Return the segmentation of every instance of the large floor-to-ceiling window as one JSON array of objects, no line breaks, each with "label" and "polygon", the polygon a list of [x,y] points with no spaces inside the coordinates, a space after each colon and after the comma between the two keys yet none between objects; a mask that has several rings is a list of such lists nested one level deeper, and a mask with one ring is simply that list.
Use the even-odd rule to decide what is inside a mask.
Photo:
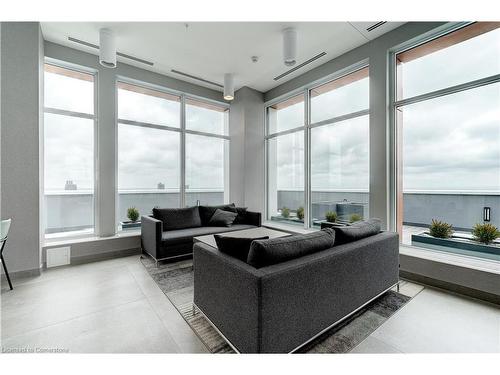
[{"label": "large floor-to-ceiling window", "polygon": [[334,216],[338,222],[351,222],[368,217],[369,168],[369,89],[368,66],[361,66],[330,79],[305,88],[299,93],[273,103],[266,106],[267,134],[267,216],[269,220],[284,221],[308,227],[317,226],[329,216],[331,221]]},{"label": "large floor-to-ceiling window", "polygon": [[44,176],[43,180],[44,206],[44,229],[46,237],[73,234],[71,235],[94,233],[94,190],[94,161],[95,157],[94,146],[94,139],[96,122],[94,94],[96,77],[94,73],[66,68],[51,64],[45,64],[44,83],[44,123],[43,144]]},{"label": "large floor-to-ceiling window", "polygon": [[161,88],[120,81],[118,86],[118,219],[120,223],[127,220],[127,208],[135,207],[141,215],[150,214],[153,207],[180,207],[201,204],[222,204],[228,200],[228,162],[229,148],[228,125],[228,106],[226,105],[188,97],[183,94],[173,93]]},{"label": "large floor-to-ceiling window", "polygon": [[[500,23],[474,23],[459,28],[421,44],[397,52],[394,57],[396,75],[394,104],[396,139],[396,225],[404,244],[490,258],[495,258],[494,254],[483,253],[474,244],[485,245],[473,240],[471,230],[477,224],[490,224],[500,228]],[[430,235],[430,227],[433,220],[452,225],[453,231],[446,232],[444,240]]]}]

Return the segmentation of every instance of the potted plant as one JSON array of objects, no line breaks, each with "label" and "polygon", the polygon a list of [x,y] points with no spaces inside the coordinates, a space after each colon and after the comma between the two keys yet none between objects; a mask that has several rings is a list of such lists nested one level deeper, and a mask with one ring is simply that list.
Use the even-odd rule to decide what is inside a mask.
[{"label": "potted plant", "polygon": [[500,255],[500,241],[497,240],[500,236],[498,228],[491,224],[475,224],[471,232],[463,231],[455,231],[450,224],[433,219],[428,231],[411,235],[412,245],[431,249],[456,253],[461,253],[488,258],[495,257]]},{"label": "potted plant", "polygon": [[429,233],[432,237],[439,238],[451,238],[453,234],[453,228],[451,224],[433,219],[432,218],[431,224],[429,228]]},{"label": "potted plant", "polygon": [[137,208],[135,207],[131,207],[127,209],[127,217],[130,221],[125,221],[121,223],[122,225],[122,229],[136,228],[141,226],[141,222],[137,220],[140,218],[140,214]]},{"label": "potted plant", "polygon": [[335,223],[337,220],[338,216],[336,212],[332,211],[328,211],[325,215],[327,222],[331,223]]},{"label": "potted plant", "polygon": [[299,220],[303,220],[304,218],[304,209],[302,206],[298,208],[296,212],[297,217]]},{"label": "potted plant", "polygon": [[290,214],[290,209],[286,207],[283,207],[281,210],[281,216],[284,218],[289,218]]},{"label": "potted plant", "polygon": [[490,244],[495,240],[500,237],[500,233],[498,230],[498,228],[493,225],[488,223],[482,224],[476,223],[472,231],[473,239],[484,244]]},{"label": "potted plant", "polygon": [[352,223],[363,220],[363,217],[360,215],[355,213],[350,216],[349,222]]}]

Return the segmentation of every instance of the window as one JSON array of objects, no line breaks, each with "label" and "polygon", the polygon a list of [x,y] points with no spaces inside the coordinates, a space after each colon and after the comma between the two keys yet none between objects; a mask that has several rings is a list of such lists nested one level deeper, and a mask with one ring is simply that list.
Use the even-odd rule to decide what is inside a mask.
[{"label": "window", "polygon": [[46,237],[52,237],[62,235],[92,233],[94,229],[94,134],[95,130],[94,97],[95,75],[49,64],[45,64],[44,85],[44,132],[43,136],[44,164],[44,179],[43,183],[44,199],[44,224]]},{"label": "window", "polygon": [[180,163],[180,132],[169,128],[180,128],[180,97],[163,92],[118,81],[118,218],[120,222],[127,221],[127,208],[136,207],[141,215],[150,214],[153,207],[180,207],[181,202],[180,191],[181,168]]},{"label": "window", "polygon": [[[170,93],[165,91],[119,81],[118,86],[118,224],[122,229],[135,228],[127,220],[127,208],[136,207],[141,215],[150,214],[153,207],[179,207],[200,204],[222,204],[227,201],[229,167],[227,163],[229,143],[228,128],[228,106],[221,105]],[[185,107],[185,116],[180,115]],[[186,159],[182,163],[183,153]],[[185,118],[185,125],[180,119]]]},{"label": "window", "polygon": [[[348,222],[368,217],[369,173],[369,88],[368,67],[363,67],[323,84],[305,89],[305,93],[280,102],[267,107],[267,197],[268,219],[288,222],[308,227],[320,225],[326,218],[327,213],[334,212],[339,222]],[[305,116],[307,99],[310,106],[310,121]],[[304,162],[309,159],[309,166]]]},{"label": "window", "polygon": [[186,129],[189,130],[201,132],[210,133],[221,135],[228,135],[229,130],[228,115],[229,109],[227,108],[191,99],[186,99]]},{"label": "window", "polygon": [[[469,255],[491,258],[495,256],[468,249],[456,243],[470,241],[472,227],[477,223],[488,222],[500,228],[500,85],[498,77],[500,70],[500,31],[498,23],[474,23],[396,55],[397,73],[396,100],[395,104],[397,141],[397,190],[395,199],[397,203],[397,227],[403,243]],[[429,227],[433,218],[454,225],[454,239],[438,244],[428,244]],[[486,207],[489,211],[489,219],[485,215]],[[459,89],[452,87],[458,84],[462,85]],[[482,84],[476,84],[478,79],[482,80]]]},{"label": "window", "polygon": [[186,134],[186,204],[189,206],[200,204],[209,205],[219,205],[225,202],[224,194],[228,178],[227,173],[229,169],[227,165],[227,159],[229,143],[227,139],[190,134]]}]

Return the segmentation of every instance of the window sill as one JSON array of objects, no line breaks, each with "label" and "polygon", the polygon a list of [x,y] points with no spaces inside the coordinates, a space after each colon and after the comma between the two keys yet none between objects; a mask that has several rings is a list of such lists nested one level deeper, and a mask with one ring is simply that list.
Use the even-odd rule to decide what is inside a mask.
[{"label": "window sill", "polygon": [[111,240],[114,239],[133,237],[139,237],[141,233],[140,229],[136,230],[124,231],[119,232],[112,236],[101,237],[95,235],[91,235],[84,237],[73,238],[69,237],[65,238],[49,239],[45,239],[42,245],[43,248],[49,248],[61,246],[65,246],[80,243]]},{"label": "window sill", "polygon": [[500,262],[494,260],[471,257],[464,255],[447,253],[434,250],[424,249],[416,247],[400,244],[400,254],[406,256],[424,259],[440,263],[448,264],[459,267],[468,268],[476,270],[500,275]]},{"label": "window sill", "polygon": [[300,226],[291,224],[287,224],[282,222],[270,221],[263,221],[262,226],[267,228],[279,230],[289,233],[295,234],[296,233],[302,234],[314,232],[318,230],[319,229],[312,228],[306,229]]}]

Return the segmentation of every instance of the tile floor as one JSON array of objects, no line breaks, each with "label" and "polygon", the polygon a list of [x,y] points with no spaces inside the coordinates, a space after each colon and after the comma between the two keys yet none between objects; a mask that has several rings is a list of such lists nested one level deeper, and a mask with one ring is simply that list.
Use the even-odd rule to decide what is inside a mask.
[{"label": "tile floor", "polygon": [[[3,283],[1,297],[1,347],[4,352],[14,348],[48,348],[83,353],[207,353],[204,346],[150,277],[137,256],[122,258],[50,270],[38,277],[15,281],[15,289],[11,292]],[[353,350],[354,353],[445,352],[500,352],[500,308],[408,282],[402,282],[400,291],[416,295],[411,301]]]}]

